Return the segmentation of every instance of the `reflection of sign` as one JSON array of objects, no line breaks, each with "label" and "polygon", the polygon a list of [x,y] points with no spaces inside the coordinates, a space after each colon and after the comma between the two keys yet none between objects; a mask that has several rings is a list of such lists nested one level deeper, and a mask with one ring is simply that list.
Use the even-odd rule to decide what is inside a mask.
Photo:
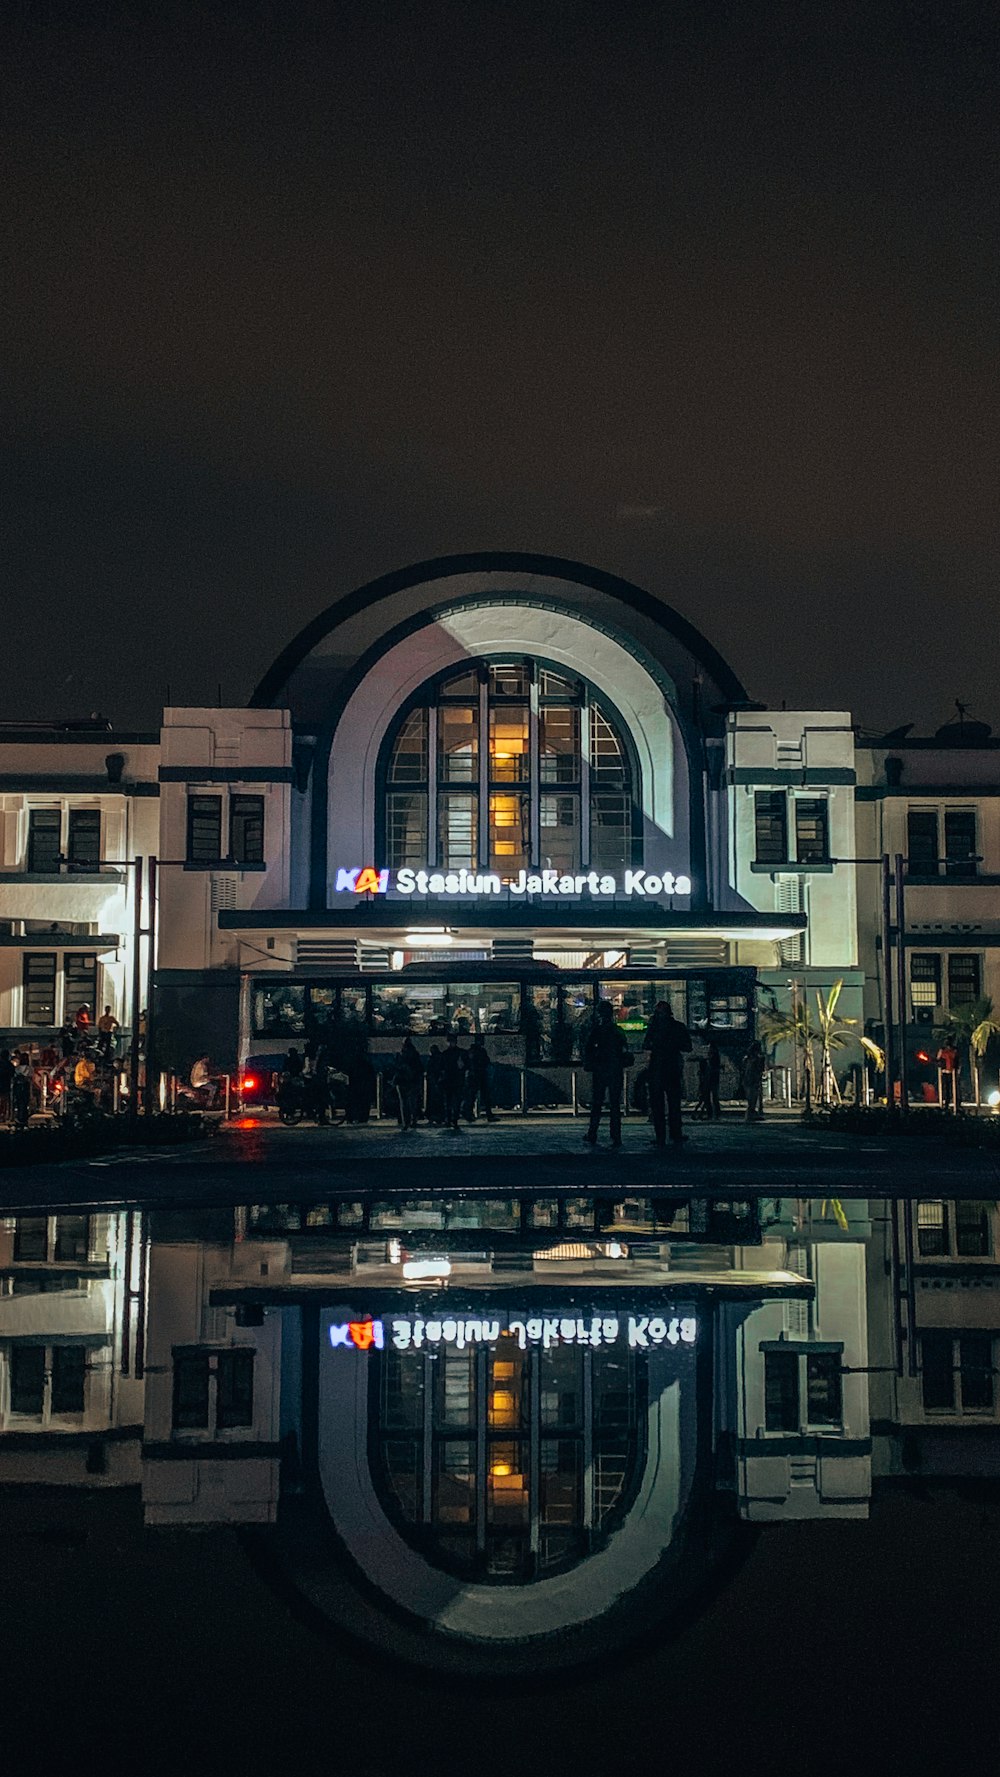
[{"label": "reflection of sign", "polygon": [[367,1320],[331,1324],[329,1331],[331,1347],[383,1350],[389,1341],[396,1350],[446,1345],[460,1350],[478,1344],[495,1345],[503,1334],[513,1337],[521,1350],[577,1344],[594,1348],[624,1343],[629,1350],[648,1350],[664,1346],[695,1345],[698,1325],[693,1316],[653,1315],[602,1315],[576,1317],[541,1315],[527,1318],[425,1317],[395,1317],[387,1321]]},{"label": "reflection of sign", "polygon": [[336,893],[384,894],[392,890],[401,895],[458,898],[499,895],[506,891],[513,897],[534,896],[563,898],[581,896],[638,898],[691,895],[692,886],[689,876],[668,871],[658,874],[639,868],[627,868],[622,876],[593,870],[566,875],[550,868],[530,872],[523,869],[507,879],[494,872],[442,871],[402,867],[395,871],[367,866],[337,869],[335,888]]}]

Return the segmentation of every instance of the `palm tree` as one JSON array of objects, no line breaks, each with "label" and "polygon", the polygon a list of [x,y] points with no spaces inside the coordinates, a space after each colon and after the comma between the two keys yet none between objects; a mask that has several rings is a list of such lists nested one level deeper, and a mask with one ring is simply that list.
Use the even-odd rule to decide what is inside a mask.
[{"label": "palm tree", "polygon": [[[773,1047],[782,1042],[791,1042],[803,1049],[806,1065],[805,1108],[809,1108],[811,1080],[814,1073],[814,1051],[819,1055],[820,1100],[826,1107],[835,1099],[839,1101],[840,1094],[833,1066],[833,1055],[854,1040],[852,1033],[859,1020],[838,1016],[837,1006],[843,985],[842,979],[835,982],[825,996],[818,988],[815,993],[816,1009],[815,1021],[806,999],[787,1011],[774,1008],[761,1014],[760,1025],[765,1041]],[[869,1038],[859,1038],[861,1044],[879,1066],[884,1066],[884,1055]]]},{"label": "palm tree", "polygon": [[957,1046],[960,1042],[966,1045],[976,1109],[981,1105],[981,1089],[980,1062],[985,1055],[991,1039],[1000,1035],[1000,1019],[994,1013],[992,998],[983,996],[972,1002],[948,1009],[945,1024],[935,1033],[940,1041],[950,1040]]}]

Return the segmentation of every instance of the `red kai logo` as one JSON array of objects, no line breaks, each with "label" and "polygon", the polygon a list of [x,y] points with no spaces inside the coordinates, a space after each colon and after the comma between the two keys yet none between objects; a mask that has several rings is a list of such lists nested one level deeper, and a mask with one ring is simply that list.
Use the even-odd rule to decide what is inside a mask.
[{"label": "red kai logo", "polygon": [[378,869],[372,866],[365,866],[352,869],[339,868],[336,879],[335,892],[352,892],[360,895],[383,893],[388,892],[389,869]]}]

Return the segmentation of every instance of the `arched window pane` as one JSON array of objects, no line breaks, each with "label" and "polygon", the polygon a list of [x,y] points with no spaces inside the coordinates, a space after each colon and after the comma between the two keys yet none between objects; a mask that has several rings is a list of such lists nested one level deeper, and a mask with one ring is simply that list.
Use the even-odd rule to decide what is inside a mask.
[{"label": "arched window pane", "polygon": [[543,784],[579,782],[581,773],[580,744],[580,710],[569,705],[543,706],[540,712],[540,779]]},{"label": "arched window pane", "polygon": [[530,669],[523,665],[496,665],[489,668],[489,685],[491,698],[525,698],[529,697],[531,677]]},{"label": "arched window pane", "polygon": [[426,784],[428,772],[428,712],[426,708],[412,710],[406,718],[395,743],[390,764],[389,778],[392,783],[411,783]]},{"label": "arched window pane", "polygon": [[580,868],[580,832],[579,797],[574,794],[562,795],[542,794],[540,808],[540,861],[542,866],[556,869],[563,873],[574,873]]},{"label": "arched window pane", "polygon": [[529,775],[530,719],[528,705],[503,704],[490,710],[490,781],[502,783],[527,782]]},{"label": "arched window pane", "polygon": [[518,793],[491,793],[489,801],[490,823],[490,867],[498,870],[503,874],[512,874],[528,867],[530,860],[528,798]]},{"label": "arched window pane", "polygon": [[631,807],[628,795],[600,792],[591,797],[591,831],[590,862],[595,869],[620,870],[631,856]]},{"label": "arched window pane", "polygon": [[438,771],[441,783],[474,783],[478,781],[478,706],[442,705],[438,713]]},{"label": "arched window pane", "polygon": [[425,791],[413,792],[390,792],[387,798],[387,861],[390,867],[397,868],[405,865],[419,867],[428,861],[427,807],[427,795]]},{"label": "arched window pane", "polygon": [[472,795],[450,793],[439,798],[438,810],[439,854],[442,867],[452,870],[477,868],[478,798]]}]

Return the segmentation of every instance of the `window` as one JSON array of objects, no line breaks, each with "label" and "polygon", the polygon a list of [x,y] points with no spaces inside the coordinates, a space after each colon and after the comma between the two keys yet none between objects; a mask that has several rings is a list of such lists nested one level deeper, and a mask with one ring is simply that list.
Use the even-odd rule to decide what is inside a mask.
[{"label": "window", "polygon": [[945,873],[948,877],[965,878],[975,877],[977,872],[976,815],[974,810],[945,810]]},{"label": "window", "polygon": [[246,1349],[219,1352],[217,1362],[217,1392],[216,1425],[219,1430],[251,1426],[253,1422],[253,1383],[254,1351]]},{"label": "window", "polygon": [[28,842],[27,867],[29,872],[50,874],[58,872],[60,867],[61,812],[59,808],[49,809],[31,809],[28,816]]},{"label": "window", "polygon": [[85,1261],[89,1258],[90,1236],[90,1223],[87,1215],[67,1215],[56,1218],[54,1255],[56,1262]]},{"label": "window", "polygon": [[92,1014],[96,1017],[97,991],[97,957],[93,954],[66,952],[64,958],[65,1013],[68,1018],[75,1014],[78,1007],[85,1004],[91,1008]]},{"label": "window", "polygon": [[787,1350],[769,1350],[764,1353],[765,1429],[769,1432],[798,1432],[799,1425],[799,1352],[791,1347]]},{"label": "window", "polygon": [[82,1346],[55,1346],[52,1351],[51,1386],[50,1410],[52,1414],[81,1414],[84,1410],[86,1363],[86,1352]]},{"label": "window", "polygon": [[922,1398],[925,1411],[970,1414],[992,1413],[995,1401],[995,1387],[993,1365],[993,1334],[985,1331],[971,1331],[960,1334],[944,1331],[934,1331],[921,1334],[922,1370]]},{"label": "window", "polygon": [[948,1254],[948,1227],[946,1205],[940,1201],[923,1201],[917,1204],[917,1233],[918,1251],[921,1257],[933,1257]]},{"label": "window", "polygon": [[913,1009],[928,1007],[933,1008],[941,1004],[941,956],[934,953],[914,953],[910,960],[911,997]]},{"label": "window", "polygon": [[199,795],[188,796],[187,861],[199,863],[217,863],[221,860],[222,802],[220,795]]},{"label": "window", "polygon": [[240,794],[231,794],[229,811],[230,823],[229,855],[239,864],[256,864],[264,862],[264,798],[260,795]]},{"label": "window", "polygon": [[633,856],[633,775],[622,737],[610,714],[580,682],[530,662],[468,666],[439,682],[401,721],[385,767],[385,856],[390,867],[431,865],[448,870],[490,870],[510,879],[523,869],[553,868],[563,875],[590,868],[619,872]]},{"label": "window", "polygon": [[23,957],[23,1023],[30,1026],[54,1026],[55,1018],[56,955],[52,953],[28,952]]},{"label": "window", "polygon": [[799,863],[824,863],[829,862],[828,803],[826,798],[798,798],[794,800],[796,843],[796,858]]},{"label": "window", "polygon": [[46,1216],[34,1217],[17,1217],[14,1236],[13,1255],[15,1263],[32,1262],[44,1262],[48,1256],[48,1224]]},{"label": "window", "polygon": [[809,1353],[806,1359],[807,1402],[807,1422],[810,1426],[825,1427],[839,1427],[842,1422],[842,1381],[841,1354],[839,1351]]},{"label": "window", "polygon": [[172,1422],[174,1430],[206,1429],[209,1422],[209,1359],[206,1353],[175,1356],[173,1379],[173,1409]]},{"label": "window", "polygon": [[936,810],[909,809],[907,817],[907,835],[908,871],[914,875],[937,875],[939,863],[938,815]]},{"label": "window", "polygon": [[67,856],[72,866],[78,869],[96,869],[100,861],[101,849],[101,811],[96,809],[72,809],[69,814]]},{"label": "window", "polygon": [[981,1201],[966,1200],[956,1202],[954,1206],[955,1222],[955,1250],[958,1257],[988,1257],[990,1252],[990,1229],[989,1206]]},{"label": "window", "polygon": [[765,865],[777,865],[788,862],[787,800],[784,792],[756,792],[755,797],[755,862]]},{"label": "window", "polygon": [[42,1416],[44,1408],[46,1361],[46,1346],[16,1344],[11,1346],[10,1365],[10,1410],[12,1414],[30,1416],[37,1418]]},{"label": "window", "polygon": [[981,981],[980,958],[976,953],[951,953],[948,958],[948,1004],[950,1008],[971,1005],[981,996]]}]

